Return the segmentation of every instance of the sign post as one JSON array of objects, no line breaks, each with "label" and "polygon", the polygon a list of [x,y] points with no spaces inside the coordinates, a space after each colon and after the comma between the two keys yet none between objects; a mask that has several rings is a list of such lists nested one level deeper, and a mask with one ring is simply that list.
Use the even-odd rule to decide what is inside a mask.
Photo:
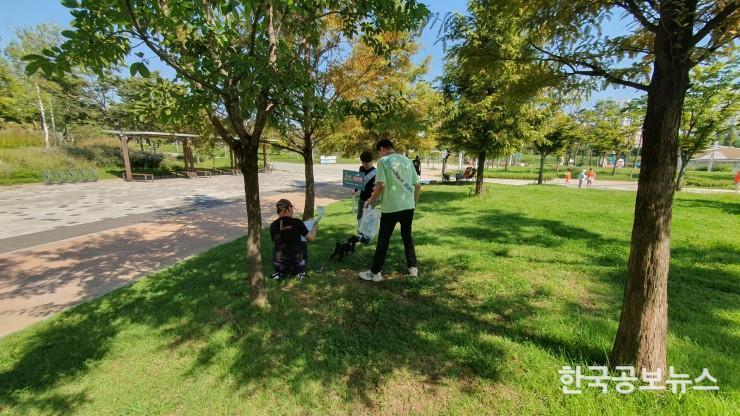
[{"label": "sign post", "polygon": [[[343,186],[346,187],[359,190],[361,191],[364,190],[365,182],[365,174],[361,172],[349,170],[343,170]],[[352,209],[352,213],[355,213],[356,205],[355,199],[355,195],[353,193]]]},{"label": "sign post", "polygon": [[361,172],[349,170],[343,170],[343,187],[346,187],[359,190],[361,191],[364,190],[365,184],[365,174]]}]

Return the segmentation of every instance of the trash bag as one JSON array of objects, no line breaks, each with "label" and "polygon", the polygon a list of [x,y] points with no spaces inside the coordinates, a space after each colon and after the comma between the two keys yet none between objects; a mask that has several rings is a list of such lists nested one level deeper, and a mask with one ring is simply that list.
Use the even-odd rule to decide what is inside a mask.
[{"label": "trash bag", "polygon": [[381,214],[379,209],[367,206],[369,207],[364,208],[362,217],[360,220],[359,228],[358,232],[364,236],[364,237],[369,238],[375,237],[378,233],[380,222],[380,216]]}]

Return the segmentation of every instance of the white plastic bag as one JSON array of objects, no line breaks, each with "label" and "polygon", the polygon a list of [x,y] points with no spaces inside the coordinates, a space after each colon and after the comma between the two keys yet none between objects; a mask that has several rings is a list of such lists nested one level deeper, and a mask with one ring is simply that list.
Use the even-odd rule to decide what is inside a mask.
[{"label": "white plastic bag", "polygon": [[380,221],[380,216],[381,214],[379,209],[368,206],[363,209],[363,214],[359,226],[359,233],[368,238],[375,237],[378,233]]}]

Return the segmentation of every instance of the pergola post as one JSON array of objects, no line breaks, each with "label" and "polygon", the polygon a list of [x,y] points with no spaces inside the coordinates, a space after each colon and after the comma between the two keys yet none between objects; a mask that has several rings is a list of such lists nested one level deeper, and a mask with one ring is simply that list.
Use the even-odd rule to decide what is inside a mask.
[{"label": "pergola post", "polygon": [[128,146],[128,142],[129,138],[123,135],[119,134],[119,139],[121,143],[121,150],[123,158],[125,171],[125,175],[124,179],[129,182],[133,180],[130,161]]},{"label": "pergola post", "polygon": [[193,161],[192,156],[192,150],[187,137],[183,142],[183,157],[185,165],[185,170],[191,172],[195,170]]}]

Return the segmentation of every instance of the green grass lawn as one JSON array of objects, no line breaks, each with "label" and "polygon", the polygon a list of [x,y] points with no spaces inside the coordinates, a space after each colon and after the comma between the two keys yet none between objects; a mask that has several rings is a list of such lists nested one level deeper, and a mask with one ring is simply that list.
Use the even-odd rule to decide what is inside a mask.
[{"label": "green grass lawn", "polygon": [[[583,395],[562,395],[558,372],[562,365],[604,365],[615,334],[620,307],[634,200],[634,193],[542,187],[491,186],[481,200],[468,197],[468,187],[426,187],[416,216],[415,233],[421,276],[404,278],[402,244],[396,231],[384,272],[386,280],[376,284],[359,281],[355,273],[368,267],[374,249],[362,246],[342,264],[327,260],[335,242],[352,234],[354,221],[348,200],[329,206],[316,243],[310,247],[312,271],[306,281],[267,281],[271,308],[259,311],[248,306],[244,269],[244,239],[227,244],[155,274],[136,283],[0,340],[0,414],[390,414],[563,414],[652,414],[731,415],[740,403],[740,239],[740,199],[735,195],[678,195],[675,205],[673,249],[669,290],[670,310],[669,363],[695,378],[705,366],[718,381],[720,393],[689,391],[685,396],[639,392],[624,396],[586,388]],[[267,242],[263,251],[264,262],[270,259]]]}]

